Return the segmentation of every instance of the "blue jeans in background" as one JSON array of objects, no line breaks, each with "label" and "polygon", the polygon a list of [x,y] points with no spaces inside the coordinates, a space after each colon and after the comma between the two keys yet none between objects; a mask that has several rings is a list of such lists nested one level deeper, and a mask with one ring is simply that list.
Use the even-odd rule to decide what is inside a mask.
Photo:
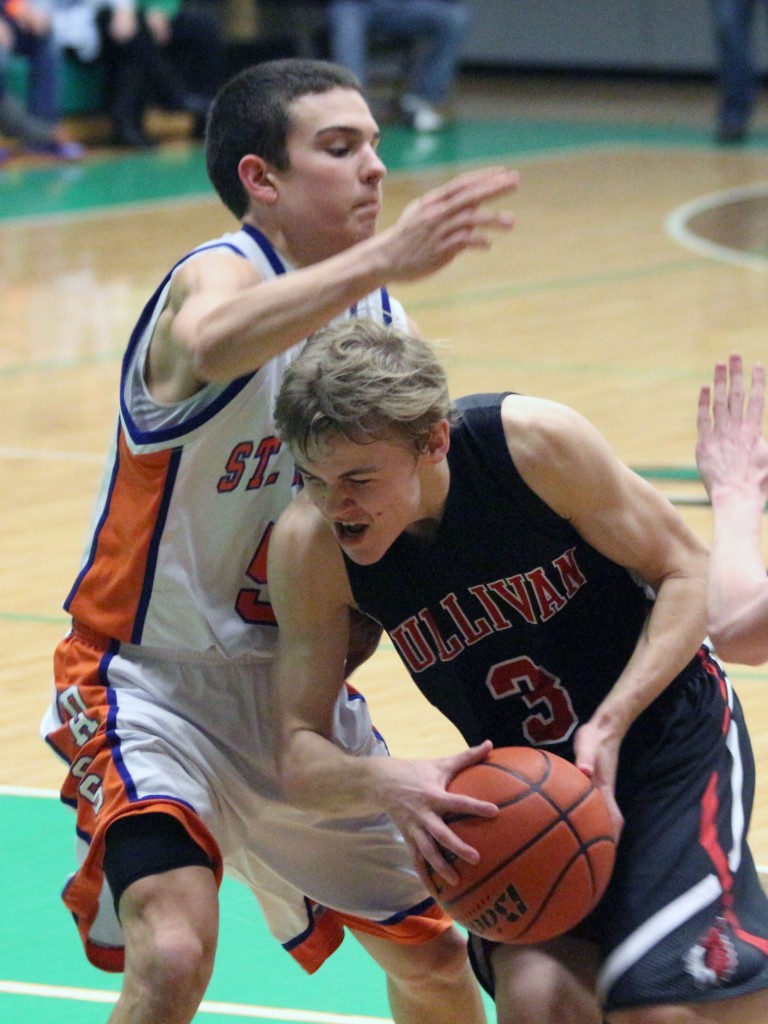
[{"label": "blue jeans in background", "polygon": [[433,104],[442,103],[447,98],[456,76],[461,48],[469,23],[469,9],[459,0],[332,0],[328,7],[331,58],[355,72],[365,90],[368,83],[368,53],[369,39],[381,35],[394,35],[420,42],[419,58],[412,70],[407,91]]},{"label": "blue jeans in background", "polygon": [[[755,9],[759,0],[712,0],[720,93],[718,118],[721,128],[730,128],[735,132],[743,131],[754,107],[758,81],[753,59],[752,39]],[[762,4],[768,14],[768,1]]]}]

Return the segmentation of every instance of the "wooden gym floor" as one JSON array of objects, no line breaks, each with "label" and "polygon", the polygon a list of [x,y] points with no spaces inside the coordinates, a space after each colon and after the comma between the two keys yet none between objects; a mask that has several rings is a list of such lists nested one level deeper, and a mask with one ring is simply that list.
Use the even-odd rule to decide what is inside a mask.
[{"label": "wooden gym floor", "polygon": [[[390,223],[408,200],[467,165],[502,160],[522,172],[515,231],[485,254],[467,254],[432,279],[394,289],[428,336],[440,343],[455,394],[507,388],[551,397],[577,407],[603,430],[620,456],[668,493],[700,536],[709,538],[710,521],[693,465],[697,388],[710,379],[713,362],[739,350],[748,363],[767,358],[765,312],[768,307],[768,126],[762,108],[747,146],[722,150],[712,144],[715,98],[711,84],[531,76],[464,78],[457,97],[454,124],[437,138],[417,137],[399,127],[385,130],[383,153],[390,167],[383,223]],[[75,574],[113,420],[120,355],[141,306],[168,267],[192,245],[234,227],[207,185],[200,149],[171,136],[158,153],[135,155],[98,150],[79,168],[10,163],[0,171],[0,510],[4,553],[0,587],[0,767],[4,922],[0,927],[0,1015],[5,1022],[103,1021],[120,980],[89,970],[57,895],[71,864],[71,820],[52,798],[63,772],[36,732],[49,693],[52,650],[68,624],[60,606]],[[201,1021],[247,1017],[271,1020],[368,1022],[388,1015],[382,988],[350,943],[315,979],[305,979],[265,935],[249,896],[226,884],[221,955]],[[395,754],[425,757],[458,749],[461,740],[411,686],[387,642],[356,678]],[[758,792],[751,838],[757,862],[768,865],[768,672],[733,666],[731,674],[747,711],[758,761]]]}]

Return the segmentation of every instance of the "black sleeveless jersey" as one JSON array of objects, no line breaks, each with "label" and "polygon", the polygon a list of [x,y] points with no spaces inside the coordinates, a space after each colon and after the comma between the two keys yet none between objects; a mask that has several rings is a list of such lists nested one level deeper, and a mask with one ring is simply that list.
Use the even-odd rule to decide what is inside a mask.
[{"label": "black sleeveless jersey", "polygon": [[497,745],[541,745],[573,761],[573,732],[590,717],[628,662],[650,609],[649,593],[629,572],[594,549],[523,482],[509,454],[499,410],[504,394],[475,396],[459,401],[449,449],[450,485],[444,513],[435,538],[428,542],[403,533],[379,562],[364,567],[344,558],[357,606],[382,624],[421,692],[455,724],[470,745],[489,738]]}]

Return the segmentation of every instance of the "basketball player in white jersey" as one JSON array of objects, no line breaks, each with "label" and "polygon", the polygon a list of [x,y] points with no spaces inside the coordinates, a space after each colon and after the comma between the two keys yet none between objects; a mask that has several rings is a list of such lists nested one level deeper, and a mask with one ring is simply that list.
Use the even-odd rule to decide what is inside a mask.
[{"label": "basketball player in white jersey", "polygon": [[[491,232],[511,228],[512,218],[486,204],[515,190],[517,177],[502,167],[468,172],[410,205],[392,228],[375,235],[385,169],[377,153],[378,129],[352,75],[335,65],[291,59],[249,68],[223,87],[210,113],[206,146],[209,175],[224,203],[241,222],[241,230],[202,246],[174,267],[144,308],[127,347],[121,381],[119,422],[81,568],[66,602],[73,626],[55,653],[55,697],[42,727],[49,745],[70,765],[61,798],[76,809],[81,863],[63,893],[92,963],[126,975],[110,1024],[185,1024],[194,1017],[211,975],[217,939],[218,887],[224,870],[247,882],[259,899],[273,934],[309,972],[317,969],[350,929],[386,972],[392,1015],[399,1024],[477,1024],[485,1018],[460,937],[427,896],[412,867],[402,838],[385,816],[327,820],[320,814],[297,812],[276,800],[271,665],[277,632],[265,573],[267,546],[273,524],[297,488],[294,464],[273,431],[272,410],[281,375],[309,335],[328,322],[358,313],[404,325],[405,315],[383,285],[432,273],[466,249],[488,247]],[[387,755],[359,694],[341,681],[333,733],[348,752]]]}]

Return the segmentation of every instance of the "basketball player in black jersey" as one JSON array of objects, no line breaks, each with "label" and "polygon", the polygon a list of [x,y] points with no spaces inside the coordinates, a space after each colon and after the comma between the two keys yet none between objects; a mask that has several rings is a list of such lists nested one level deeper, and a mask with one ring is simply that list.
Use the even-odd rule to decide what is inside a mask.
[{"label": "basketball player in black jersey", "polygon": [[[508,946],[472,940],[473,964],[505,1024],[696,1024],[764,1024],[768,1019],[768,909],[746,841],[754,787],[754,763],[738,699],[704,641],[707,553],[668,501],[616,459],[603,437],[575,411],[552,402],[514,394],[474,396],[451,409],[444,373],[429,345],[398,331],[360,320],[319,334],[287,372],[277,405],[277,426],[302,471],[306,487],[273,531],[269,562],[271,593],[280,626],[279,687],[283,787],[288,800],[344,816],[378,807],[390,813],[408,840],[449,882],[456,877],[446,857],[477,858],[442,819],[451,811],[493,815],[495,806],[446,793],[446,785],[464,758],[481,756],[493,745],[537,745],[574,761],[604,791],[620,837],[614,874],[599,907],[570,934],[538,946]],[[382,622],[418,687],[459,728],[471,748],[462,755],[426,761],[351,757],[329,742],[333,701],[347,646],[350,608]]]}]

